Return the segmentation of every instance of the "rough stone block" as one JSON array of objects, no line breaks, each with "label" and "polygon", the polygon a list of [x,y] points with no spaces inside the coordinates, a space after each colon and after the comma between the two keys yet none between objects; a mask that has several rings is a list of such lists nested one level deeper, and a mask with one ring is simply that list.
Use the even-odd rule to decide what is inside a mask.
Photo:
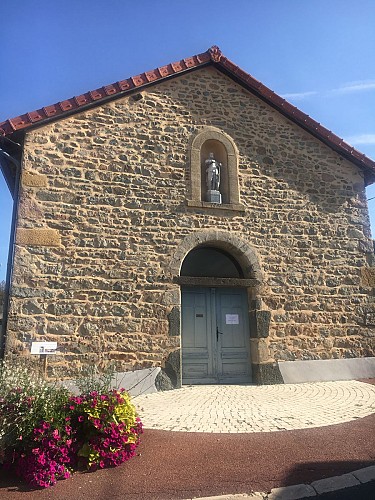
[{"label": "rough stone block", "polygon": [[174,306],[168,315],[169,329],[169,336],[179,336],[180,334],[180,308],[176,306]]},{"label": "rough stone block", "polygon": [[250,339],[250,347],[251,361],[256,364],[265,363],[270,360],[269,352],[269,348],[266,339]]},{"label": "rough stone block", "polygon": [[16,235],[16,244],[24,246],[50,246],[52,247],[60,245],[60,235],[58,231],[53,229],[49,229],[39,228],[34,229],[18,228]]},{"label": "rough stone block", "polygon": [[258,311],[260,310],[256,310],[251,312],[250,319],[250,338],[265,338],[269,336],[269,331],[271,316],[271,312],[266,310]]},{"label": "rough stone block", "polygon": [[273,362],[274,363],[252,364],[252,373],[253,381],[259,385],[282,384],[284,383],[283,378],[280,372],[279,367],[277,363]]}]

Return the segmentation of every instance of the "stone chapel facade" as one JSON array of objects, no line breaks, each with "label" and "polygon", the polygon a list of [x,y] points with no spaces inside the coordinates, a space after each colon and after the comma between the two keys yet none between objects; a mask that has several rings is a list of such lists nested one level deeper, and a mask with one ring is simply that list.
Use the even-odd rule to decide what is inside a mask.
[{"label": "stone chapel facade", "polygon": [[[72,376],[82,364],[93,363],[103,366],[113,360],[121,370],[160,366],[176,388],[182,383],[281,382],[278,363],[289,360],[374,357],[374,332],[371,283],[366,279],[374,258],[364,186],[375,180],[375,164],[241,70],[214,47],[207,52],[2,123],[2,168],[15,199],[14,233],[12,239],[12,265],[9,270],[9,300],[5,315],[2,343],[4,355],[30,358],[31,341],[57,341],[59,353],[49,358],[49,372]],[[207,172],[210,157],[219,166],[220,179],[208,195]]]}]

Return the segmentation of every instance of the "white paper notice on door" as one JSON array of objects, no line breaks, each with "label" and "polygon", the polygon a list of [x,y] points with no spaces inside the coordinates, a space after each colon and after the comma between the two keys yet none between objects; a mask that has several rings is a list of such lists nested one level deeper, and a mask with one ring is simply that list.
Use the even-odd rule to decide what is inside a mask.
[{"label": "white paper notice on door", "polygon": [[239,315],[237,314],[226,314],[226,324],[239,324]]}]

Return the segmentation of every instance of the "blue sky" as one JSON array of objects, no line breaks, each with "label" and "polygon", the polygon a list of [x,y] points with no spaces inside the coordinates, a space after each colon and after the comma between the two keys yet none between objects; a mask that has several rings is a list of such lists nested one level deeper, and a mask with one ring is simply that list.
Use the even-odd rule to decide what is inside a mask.
[{"label": "blue sky", "polygon": [[[0,121],[21,114],[206,50],[214,44],[218,45],[226,56],[266,85],[370,157],[375,158],[375,2],[370,0],[140,0],[136,2],[125,0],[19,0],[15,3],[5,0],[1,6],[0,33]],[[5,275],[11,214],[11,199],[0,174],[0,281]],[[375,236],[375,200],[369,202],[373,231]],[[368,197],[375,196],[375,187],[369,187]]]}]

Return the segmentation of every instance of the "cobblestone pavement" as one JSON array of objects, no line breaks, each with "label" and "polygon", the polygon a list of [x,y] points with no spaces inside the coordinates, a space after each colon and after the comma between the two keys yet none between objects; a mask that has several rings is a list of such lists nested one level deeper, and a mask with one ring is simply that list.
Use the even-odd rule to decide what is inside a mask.
[{"label": "cobblestone pavement", "polygon": [[347,422],[375,413],[375,386],[357,381],[337,381],[327,382],[263,386],[241,385],[218,385],[186,386],[177,390],[138,396],[133,399],[146,429],[157,429],[187,432],[234,433],[270,432],[318,427]]}]

